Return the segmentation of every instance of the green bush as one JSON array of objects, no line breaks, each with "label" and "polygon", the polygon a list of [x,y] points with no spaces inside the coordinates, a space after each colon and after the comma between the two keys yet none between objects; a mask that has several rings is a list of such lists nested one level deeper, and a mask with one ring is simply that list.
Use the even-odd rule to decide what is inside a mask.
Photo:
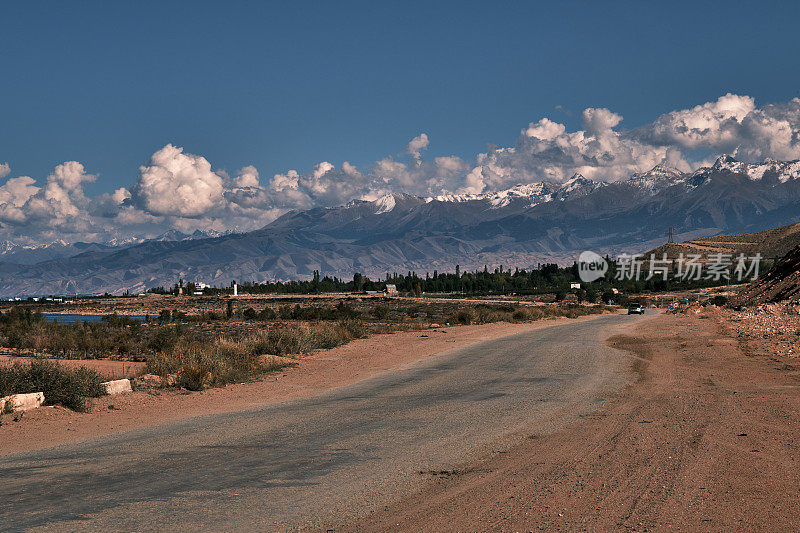
[{"label": "green bush", "polygon": [[105,394],[105,389],[101,384],[103,380],[97,372],[83,367],[71,369],[50,361],[34,361],[29,363],[16,363],[9,367],[0,368],[0,396],[37,392],[44,392],[46,405],[60,405],[78,411],[87,410],[86,397],[98,397]]},{"label": "green bush", "polygon": [[379,304],[374,307],[372,315],[379,320],[386,320],[389,314],[389,309],[387,305]]}]

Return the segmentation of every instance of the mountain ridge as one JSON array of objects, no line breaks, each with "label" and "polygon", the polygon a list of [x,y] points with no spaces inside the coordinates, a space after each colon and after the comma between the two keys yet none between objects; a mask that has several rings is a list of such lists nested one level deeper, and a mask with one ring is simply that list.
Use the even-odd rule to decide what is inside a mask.
[{"label": "mountain ridge", "polygon": [[256,231],[210,238],[167,242],[149,241],[116,250],[90,250],[68,258],[54,259],[32,265],[0,264],[0,294],[8,296],[68,293],[137,292],[153,286],[170,285],[180,278],[220,285],[236,281],[284,280],[310,277],[315,269],[326,275],[351,276],[355,270],[374,277],[393,271],[451,269],[458,263],[463,269],[482,268],[484,264],[526,267],[541,262],[568,262],[584,249],[595,249],[604,253],[648,250],[647,242],[666,240],[667,227],[676,227],[679,234],[693,236],[752,232],[800,221],[800,162],[741,163],[723,155],[714,164],[686,174],[662,165],[623,180],[603,184],[577,175],[561,185],[544,182],[518,185],[505,190],[477,195],[426,197],[395,193],[372,200],[358,200],[339,207],[291,211]]}]

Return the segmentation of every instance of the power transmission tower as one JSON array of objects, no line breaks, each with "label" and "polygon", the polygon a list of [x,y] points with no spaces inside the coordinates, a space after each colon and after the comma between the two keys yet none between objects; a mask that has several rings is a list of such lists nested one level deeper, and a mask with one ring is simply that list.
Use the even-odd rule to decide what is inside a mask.
[{"label": "power transmission tower", "polygon": [[668,238],[668,244],[672,244],[675,242],[674,239],[674,229],[673,227],[669,227]]}]

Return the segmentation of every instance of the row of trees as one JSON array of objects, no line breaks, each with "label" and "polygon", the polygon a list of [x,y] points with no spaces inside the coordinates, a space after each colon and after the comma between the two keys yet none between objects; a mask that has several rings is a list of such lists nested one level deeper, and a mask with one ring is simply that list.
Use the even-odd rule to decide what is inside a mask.
[{"label": "row of trees", "polygon": [[[321,275],[319,271],[314,271],[311,279],[257,283],[249,281],[239,285],[239,292],[253,294],[315,294],[335,292],[355,292],[384,291],[388,285],[394,285],[399,292],[414,295],[436,293],[475,295],[510,294],[532,295],[539,294],[556,294],[557,299],[574,292],[580,299],[592,301],[607,293],[613,293],[612,289],[632,294],[650,291],[684,290],[729,284],[727,279],[681,279],[673,272],[664,279],[660,276],[618,279],[619,264],[607,258],[609,267],[604,276],[598,280],[590,283],[581,282],[577,263],[565,268],[553,263],[540,264],[530,269],[507,269],[502,266],[493,270],[486,267],[473,271],[462,271],[457,264],[453,272],[440,273],[436,270],[420,275],[415,272],[386,274],[384,279],[372,279],[356,272],[351,280]],[[231,288],[206,288],[204,294],[230,294]],[[580,289],[570,288],[573,283],[581,283]]]}]

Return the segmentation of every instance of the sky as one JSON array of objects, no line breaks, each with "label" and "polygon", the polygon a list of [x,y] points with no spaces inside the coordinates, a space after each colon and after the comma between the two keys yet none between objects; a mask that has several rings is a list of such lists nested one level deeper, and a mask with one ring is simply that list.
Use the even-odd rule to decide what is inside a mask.
[{"label": "sky", "polygon": [[433,196],[445,193],[477,194],[533,181],[564,181],[576,173],[598,180],[618,180],[663,163],[688,172],[722,152],[747,160],[800,158],[800,64],[795,35],[800,5],[784,2],[412,2],[29,2],[0,4],[0,239],[29,244],[61,239],[95,241],[154,236],[166,230],[244,231],[260,227],[288,210],[333,205],[400,192]]}]

